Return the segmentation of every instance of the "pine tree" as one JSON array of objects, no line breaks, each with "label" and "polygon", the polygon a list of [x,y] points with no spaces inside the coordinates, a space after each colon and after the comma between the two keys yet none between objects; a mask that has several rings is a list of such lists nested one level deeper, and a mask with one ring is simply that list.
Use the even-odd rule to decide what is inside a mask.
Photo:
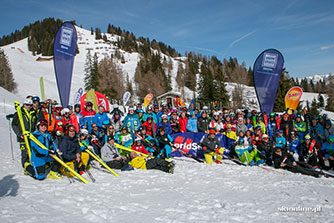
[{"label": "pine tree", "polygon": [[328,80],[327,78],[327,83],[326,92],[328,96],[327,100],[326,109],[326,110],[334,112],[334,77],[333,75],[329,75]]},{"label": "pine tree", "polygon": [[85,76],[84,80],[85,86],[85,90],[87,91],[91,89],[97,89],[98,85],[99,78],[98,67],[98,58],[96,54],[95,53],[93,58],[92,59],[90,52],[90,50],[87,54],[87,56],[85,64]]},{"label": "pine tree", "polygon": [[320,108],[324,108],[325,106],[325,101],[323,96],[319,93],[318,98],[318,105]]},{"label": "pine tree", "polygon": [[0,86],[9,91],[10,92],[14,92],[16,89],[16,83],[14,82],[14,78],[9,64],[8,61],[7,57],[2,49],[0,49]]},{"label": "pine tree", "polygon": [[310,108],[308,111],[308,114],[311,116],[319,116],[319,106],[315,98],[312,100],[312,102]]},{"label": "pine tree", "polygon": [[289,78],[288,72],[286,72],[285,68],[283,68],[277,92],[274,104],[274,111],[280,112],[285,111],[285,98],[286,94],[291,87],[290,76]]}]

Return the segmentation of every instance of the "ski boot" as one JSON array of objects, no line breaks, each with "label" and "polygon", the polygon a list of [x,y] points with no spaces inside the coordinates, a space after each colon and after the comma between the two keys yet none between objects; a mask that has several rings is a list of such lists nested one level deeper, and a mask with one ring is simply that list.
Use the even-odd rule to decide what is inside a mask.
[{"label": "ski boot", "polygon": [[260,161],[259,159],[256,163],[257,166],[259,166],[263,164],[264,162],[264,160],[262,158]]},{"label": "ski boot", "polygon": [[52,171],[51,170],[48,176],[48,179],[62,179],[63,178],[59,173]]}]

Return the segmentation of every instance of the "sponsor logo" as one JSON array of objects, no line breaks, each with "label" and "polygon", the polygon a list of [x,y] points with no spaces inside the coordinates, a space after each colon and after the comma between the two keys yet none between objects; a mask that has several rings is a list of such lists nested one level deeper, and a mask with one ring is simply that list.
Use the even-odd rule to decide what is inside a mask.
[{"label": "sponsor logo", "polygon": [[276,68],[277,64],[278,56],[277,54],[268,53],[264,53],[263,59],[262,66],[266,68],[272,68],[272,69]]},{"label": "sponsor logo", "polygon": [[187,139],[184,137],[179,136],[175,139],[174,144],[175,147],[184,151],[187,153],[189,153],[189,150],[195,150],[195,151],[201,148],[201,146],[196,143],[192,140],[188,138]]},{"label": "sponsor logo", "polygon": [[71,47],[72,37],[73,33],[73,29],[72,29],[68,27],[62,27],[60,39],[60,44],[64,45],[68,47]]},{"label": "sponsor logo", "polygon": [[288,97],[289,99],[294,101],[299,100],[301,96],[301,92],[296,90],[292,90],[292,91],[288,93]]}]

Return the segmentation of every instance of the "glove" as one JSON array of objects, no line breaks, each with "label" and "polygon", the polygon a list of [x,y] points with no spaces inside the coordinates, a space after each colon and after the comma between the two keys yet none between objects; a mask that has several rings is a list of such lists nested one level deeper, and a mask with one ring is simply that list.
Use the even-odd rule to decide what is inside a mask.
[{"label": "glove", "polygon": [[55,155],[56,152],[52,149],[51,148],[48,152],[49,155]]},{"label": "glove", "polygon": [[207,150],[207,147],[205,146],[204,145],[203,150]]},{"label": "glove", "polygon": [[95,151],[94,150],[93,146],[89,145],[88,147],[87,145],[87,149],[91,151]]},{"label": "glove", "polygon": [[216,148],[215,152],[217,153],[215,154],[219,154],[219,148]]},{"label": "glove", "polygon": [[60,156],[62,156],[63,153],[58,149],[57,148],[56,153]]}]

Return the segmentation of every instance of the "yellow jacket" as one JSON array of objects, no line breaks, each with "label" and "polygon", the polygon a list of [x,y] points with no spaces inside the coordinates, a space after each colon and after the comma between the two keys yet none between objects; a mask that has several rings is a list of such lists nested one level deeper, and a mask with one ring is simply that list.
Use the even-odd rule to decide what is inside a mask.
[{"label": "yellow jacket", "polygon": [[229,138],[235,140],[237,139],[236,133],[233,131],[229,132],[230,133],[226,132],[222,133],[227,136]]},{"label": "yellow jacket", "polygon": [[133,158],[130,163],[131,166],[137,169],[147,169],[146,166],[146,162],[145,158],[147,157],[138,156],[134,158]]}]

